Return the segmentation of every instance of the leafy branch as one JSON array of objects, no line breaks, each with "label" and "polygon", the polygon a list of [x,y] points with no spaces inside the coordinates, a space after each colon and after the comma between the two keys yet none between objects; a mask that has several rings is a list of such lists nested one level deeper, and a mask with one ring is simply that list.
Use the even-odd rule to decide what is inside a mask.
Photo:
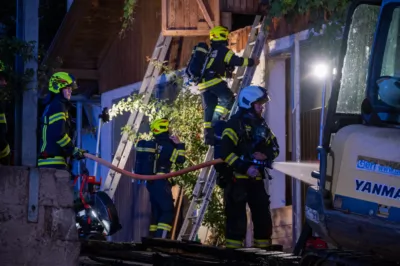
[{"label": "leafy branch", "polygon": [[[4,68],[3,70],[7,79],[7,84],[5,88],[0,91],[0,100],[7,101],[11,101],[16,94],[19,94],[28,89],[38,90],[37,89],[47,88],[48,84],[48,75],[55,71],[53,70],[62,64],[62,60],[59,58],[47,64],[43,65],[40,64],[46,51],[43,48],[39,47],[37,58],[34,54],[34,51],[36,43],[34,41],[28,42],[22,41],[15,37],[4,37],[0,39],[0,53],[2,57],[0,59],[4,64]],[[15,59],[16,55],[24,65],[31,60],[38,62],[38,68],[35,74],[34,68],[25,68],[22,73],[15,71]],[[38,83],[36,88],[28,88],[28,85],[32,80],[35,75],[37,75]]]},{"label": "leafy branch", "polygon": [[[311,44],[315,52],[326,57],[334,57],[338,51],[338,38],[341,35],[345,20],[345,17],[350,0],[303,0],[299,1],[295,0],[271,0],[266,23],[268,28],[273,25],[277,26],[277,21],[283,19],[288,23],[296,22],[296,19],[298,19],[299,15],[307,15],[309,20],[309,25],[313,30],[311,36],[313,40]],[[324,35],[316,36],[324,31]]]},{"label": "leafy branch", "polygon": [[124,3],[123,12],[123,16],[121,17],[122,25],[121,29],[119,33],[119,37],[122,38],[124,37],[127,30],[130,29],[133,23],[134,19],[134,15],[136,8],[138,0],[125,0]]},{"label": "leafy branch", "polygon": [[[109,111],[110,119],[126,112],[134,112],[138,111],[142,113],[151,121],[160,118],[167,117],[170,121],[170,125],[173,134],[178,135],[181,140],[186,146],[186,155],[187,159],[183,167],[193,166],[203,162],[208,147],[203,144],[203,116],[201,96],[197,94],[193,94],[190,90],[182,86],[184,79],[162,63],[155,60],[147,59],[156,67],[160,68],[165,73],[170,75],[171,79],[170,84],[178,87],[179,91],[177,97],[172,102],[168,99],[157,99],[152,96],[148,104],[144,104],[143,100],[145,96],[142,94],[133,94],[113,105]],[[210,228],[214,233],[214,243],[222,243],[224,238],[224,215],[222,201],[222,191],[219,189],[214,189],[212,199],[206,212],[203,224]],[[200,171],[194,171],[178,177],[176,180],[179,185],[184,188],[185,193],[190,199]],[[122,128],[122,133],[128,133],[130,140],[135,142],[141,139],[150,139],[153,137],[148,133],[143,133],[133,132],[131,127],[126,126]],[[176,166],[173,170],[177,170]]]}]

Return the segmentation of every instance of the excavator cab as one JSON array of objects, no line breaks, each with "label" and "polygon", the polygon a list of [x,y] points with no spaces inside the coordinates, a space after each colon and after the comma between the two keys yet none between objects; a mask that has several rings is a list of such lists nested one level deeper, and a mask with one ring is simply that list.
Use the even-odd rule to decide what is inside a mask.
[{"label": "excavator cab", "polygon": [[364,0],[353,2],[349,8],[338,65],[338,72],[333,82],[331,96],[329,100],[327,116],[324,129],[322,146],[318,148],[320,155],[320,170],[312,173],[313,177],[318,179],[318,186],[309,187],[306,196],[305,214],[307,227],[330,244],[344,250],[351,250],[392,260],[400,260],[400,174],[400,1],[382,1]]}]

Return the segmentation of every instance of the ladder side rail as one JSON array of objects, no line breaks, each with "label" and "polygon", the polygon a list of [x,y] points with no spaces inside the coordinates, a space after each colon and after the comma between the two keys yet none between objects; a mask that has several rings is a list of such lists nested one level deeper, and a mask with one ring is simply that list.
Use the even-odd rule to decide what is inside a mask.
[{"label": "ladder side rail", "polygon": [[[123,133],[119,144],[113,159],[112,164],[120,168],[124,168],[129,155],[133,145],[129,140],[129,136],[127,133]],[[109,196],[113,196],[112,188],[117,186],[119,182],[120,174],[118,175],[114,170],[110,169],[107,176],[104,186],[104,191],[108,192]],[[153,77],[151,74],[155,71],[155,67],[153,64],[149,64],[146,73],[138,93],[142,93],[151,90],[151,93],[154,88],[147,86],[151,80],[149,79]],[[155,49],[153,52],[153,56],[159,56],[162,49],[157,49],[167,41],[161,33],[156,45]],[[138,116],[139,112],[135,111],[128,117],[127,125],[131,125],[135,123],[136,120],[140,119]],[[116,183],[116,185],[112,184]]]},{"label": "ladder side rail", "polygon": [[[265,39],[265,34],[262,32],[260,32],[260,33],[257,37],[256,45],[255,46],[252,55],[252,57],[255,57],[260,58],[265,43],[266,37]],[[254,67],[247,67],[244,74],[241,88],[251,85],[251,83],[253,79],[256,68]]]},{"label": "ladder side rail", "polygon": [[[142,82],[141,87],[138,93],[145,93],[145,96],[143,100],[144,103],[148,103],[153,92],[156,80],[161,70],[161,69],[154,66],[153,64],[149,63],[146,73],[146,75]],[[121,136],[121,140],[116,153],[114,157],[113,164],[122,169],[125,167],[126,163],[133,146],[133,142],[129,140],[129,136],[126,132]],[[155,56],[158,60],[162,61],[164,60],[170,45],[172,38],[171,36],[164,37],[161,32],[155,48],[153,52],[153,59]],[[120,179],[122,175],[110,169],[105,184],[104,189],[111,198],[113,198]],[[132,130],[137,131],[140,127],[144,115],[140,112],[135,111],[129,117],[127,125],[133,125]]]},{"label": "ladder side rail", "polygon": [[[198,200],[203,196],[201,194],[203,183],[205,184],[204,180],[206,177],[208,173],[209,169],[209,167],[202,169],[199,175],[199,177],[194,188],[192,193],[193,197],[190,204],[185,216],[185,218],[178,235],[177,240],[181,240],[183,236],[186,232],[189,225],[189,222],[192,218],[193,213],[196,208],[197,204],[199,204]],[[211,146],[205,156],[205,161],[210,161],[213,155],[213,149]]]},{"label": "ladder side rail", "polygon": [[[209,174],[202,192],[204,198],[193,226],[188,240],[194,240],[204,218],[205,212],[211,199],[213,190],[216,184],[216,172],[213,166],[210,166],[210,171],[204,171]],[[265,17],[260,25],[261,16],[257,15],[253,24],[245,50],[243,54],[244,57],[260,57],[265,43],[266,35],[262,29],[256,34],[258,28],[263,27],[265,21]],[[234,93],[238,92],[244,87],[250,85],[255,73],[255,67],[239,67],[237,71],[231,88]],[[194,212],[194,208],[198,203],[194,198],[193,200],[187,214]],[[236,112],[237,108],[237,98],[229,115],[229,119]],[[186,215],[184,223],[189,223],[190,215]],[[179,241],[182,237],[182,231],[181,231]],[[207,155],[211,152],[209,148]],[[201,180],[203,182],[203,175]],[[192,204],[194,201],[196,205]],[[200,177],[198,181],[200,181]]]},{"label": "ladder side rail", "polygon": [[[210,170],[210,167],[206,167],[201,169],[198,179],[192,193],[193,197],[200,197],[201,195],[202,188],[205,183],[207,179],[208,174]],[[205,157],[205,160],[203,161],[208,161],[212,160],[213,156],[213,149],[214,148],[210,147]]]},{"label": "ladder side rail", "polygon": [[[113,159],[112,164],[115,165],[119,165],[120,160],[123,159],[122,157],[125,152],[128,139],[129,135],[125,133],[123,133]],[[143,80],[139,92],[140,93],[144,92],[148,87],[149,80],[148,78],[154,70],[155,66],[149,63]],[[107,192],[109,189],[116,172],[110,169],[107,176],[103,186],[103,190]],[[164,40],[164,35],[160,34],[153,52],[152,58],[157,57],[160,53],[160,49],[156,49],[160,46],[160,42],[162,44]],[[130,115],[127,122],[127,125],[131,125],[136,121],[138,112],[134,111]]]},{"label": "ladder side rail", "polygon": [[202,224],[205,214],[205,212],[211,200],[213,190],[216,184],[216,174],[214,170],[212,175],[211,173],[211,177],[210,180],[207,185],[208,189],[207,188],[207,193],[205,196],[204,202],[200,208],[198,216],[196,220],[196,222],[192,229],[189,239],[190,240],[194,241],[196,235]]},{"label": "ladder side rail", "polygon": [[[243,53],[243,57],[247,57],[247,58],[251,56],[251,52],[253,49],[254,44],[253,44],[256,39],[256,33],[258,29],[257,27],[260,21],[261,17],[260,15],[257,15],[252,26],[252,27],[245,49]],[[240,78],[243,74],[244,73],[247,66],[241,66],[243,67],[238,67],[232,84],[231,89],[235,94],[239,91],[239,87],[241,79]]]}]

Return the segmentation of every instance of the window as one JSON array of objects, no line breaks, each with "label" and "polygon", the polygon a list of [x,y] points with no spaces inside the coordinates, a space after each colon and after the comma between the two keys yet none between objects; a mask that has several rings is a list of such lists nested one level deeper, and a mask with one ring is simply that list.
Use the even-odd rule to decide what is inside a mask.
[{"label": "window", "polygon": [[347,49],[342,70],[342,76],[337,106],[337,113],[356,114],[361,114],[361,104],[366,96],[366,89],[367,75],[372,44],[379,13],[380,7],[371,5],[362,4],[356,8],[353,14],[347,42]]}]

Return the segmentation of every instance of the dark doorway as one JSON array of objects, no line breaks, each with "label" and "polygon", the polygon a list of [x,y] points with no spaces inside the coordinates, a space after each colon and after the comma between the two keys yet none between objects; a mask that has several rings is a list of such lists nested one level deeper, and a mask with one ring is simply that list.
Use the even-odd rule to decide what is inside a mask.
[{"label": "dark doorway", "polygon": [[233,14],[232,15],[232,27],[231,31],[234,31],[243,28],[247,26],[251,26],[253,24],[255,17],[255,15],[234,14]]}]

